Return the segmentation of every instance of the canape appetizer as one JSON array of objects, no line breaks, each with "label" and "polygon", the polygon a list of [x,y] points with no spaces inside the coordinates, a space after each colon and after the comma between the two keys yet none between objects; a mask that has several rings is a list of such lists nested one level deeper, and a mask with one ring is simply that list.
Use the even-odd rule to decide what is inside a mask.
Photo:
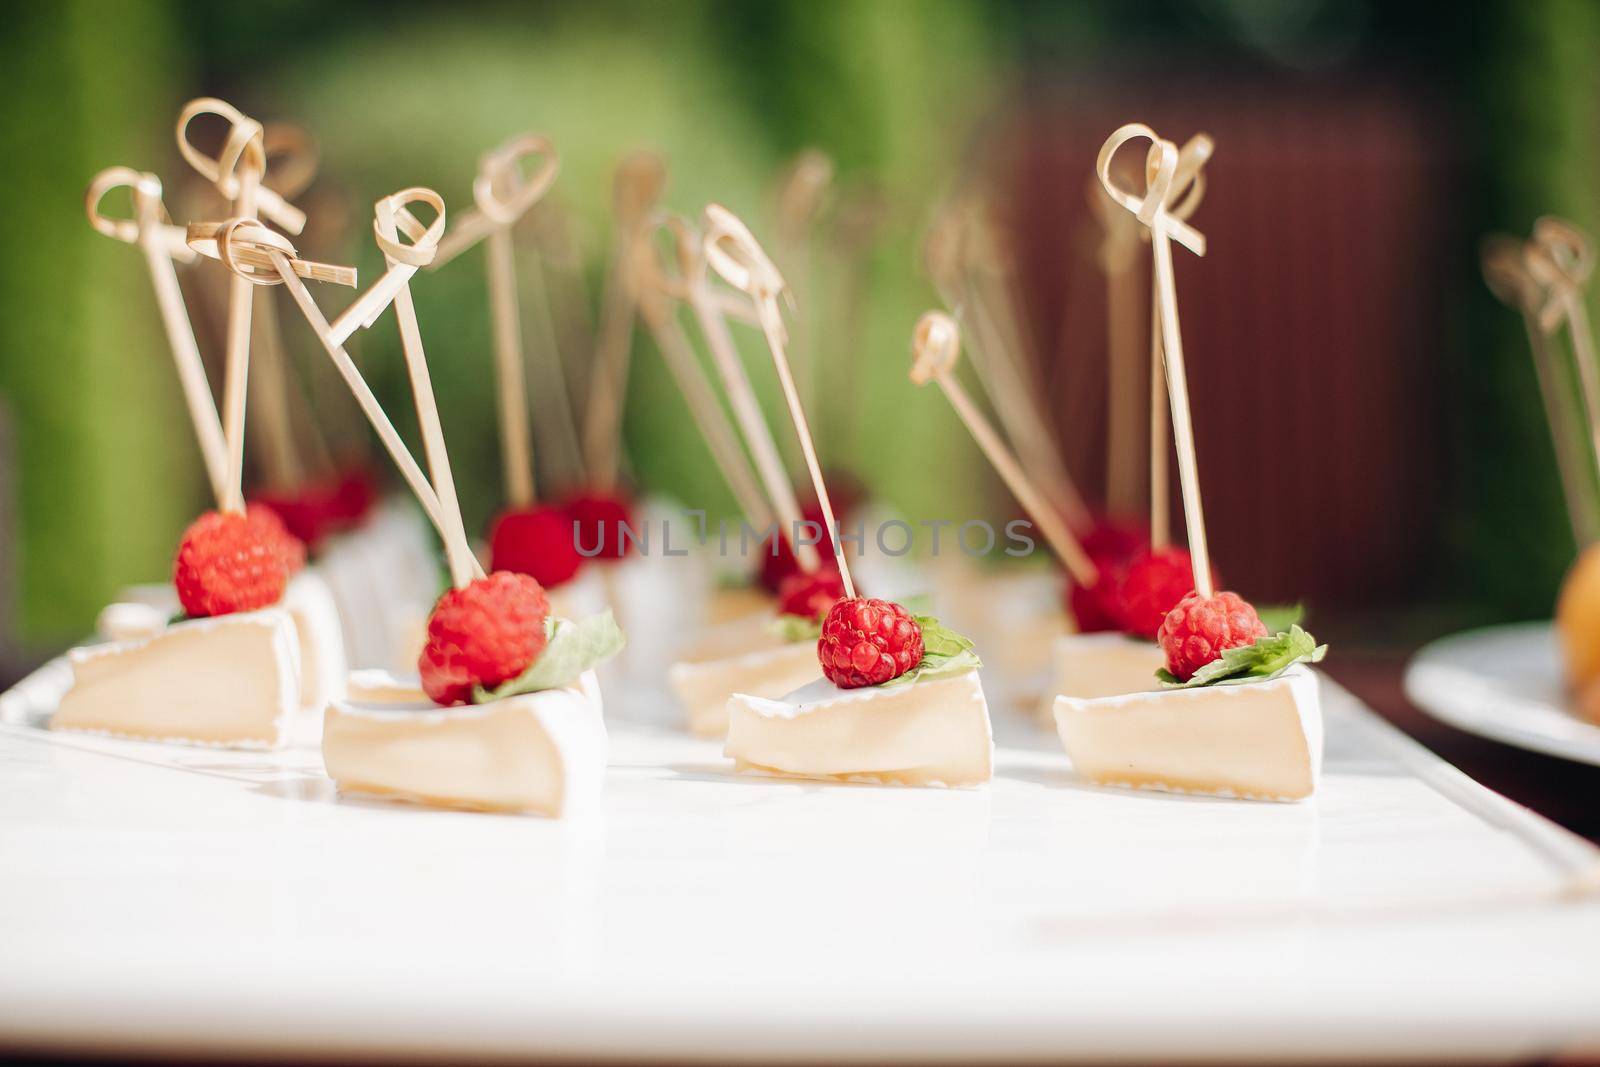
[{"label": "canape appetizer", "polygon": [[[702,237],[685,218],[658,213],[655,223],[673,237],[677,263],[675,274],[652,257],[644,260],[638,287],[640,310],[672,370],[750,529],[773,531],[760,545],[759,581],[710,604],[711,626],[682,650],[666,676],[694,734],[718,738],[726,734],[728,698],[736,691],[770,698],[782,696],[819,676],[812,648],[823,616],[844,591],[840,573],[822,562],[816,546],[829,528],[819,508],[814,519],[801,508],[743,366],[733,348],[725,313],[738,310],[719,300],[710,288]],[[667,303],[668,297],[680,297],[694,309],[737,423],[743,447],[724,415]]]},{"label": "canape appetizer", "polygon": [[[739,692],[728,698],[728,730],[724,751],[741,771],[813,779],[924,786],[980,785],[992,777],[992,732],[972,643],[925,616],[917,617],[894,602],[858,596],[846,557],[834,540],[838,587],[823,579],[795,589],[796,607],[808,612],[840,594],[825,614],[814,652],[823,678],[775,699]],[[730,284],[752,297],[827,529],[836,531],[835,515],[786,354],[786,335],[779,301],[786,291],[783,280],[744,224],[721,205],[709,205],[704,218],[705,261]]]},{"label": "canape appetizer", "polygon": [[[1600,723],[1600,544],[1600,498],[1596,492],[1594,463],[1600,462],[1600,373],[1583,293],[1595,265],[1592,239],[1568,221],[1547,217],[1536,221],[1531,239],[1520,245],[1506,237],[1486,244],[1482,261],[1486,280],[1499,298],[1522,310],[1555,446],[1568,512],[1579,551],[1562,584],[1555,610],[1554,625],[1573,708],[1580,717]],[[1560,375],[1555,338],[1564,323],[1568,329],[1581,402],[1583,434],[1573,432],[1580,421],[1568,406],[1565,375]],[[1585,437],[1587,449],[1575,447]]]},{"label": "canape appetizer", "polygon": [[125,609],[120,639],[74,649],[68,655],[74,679],[51,719],[51,729],[95,732],[129,738],[240,748],[277,748],[285,742],[292,717],[302,706],[302,666],[299,633],[283,599],[292,574],[303,562],[303,549],[267,512],[208,511],[186,530],[177,553],[173,580],[184,615],[175,620],[145,615],[141,625],[129,626]]},{"label": "canape appetizer", "polygon": [[[113,608],[101,614],[113,641],[69,653],[75,680],[52,718],[52,728],[160,740],[245,747],[275,747],[284,741],[291,713],[305,705],[314,708],[343,691],[344,655],[338,619],[325,585],[304,572],[305,548],[272,512],[244,504],[242,484],[251,287],[230,292],[224,417],[219,420],[175,275],[173,261],[195,257],[161,207],[160,184],[153,176],[116,167],[97,176],[85,196],[89,220],[97,230],[142,247],[218,506],[187,529],[177,551],[171,600],[160,596],[162,613]],[[262,186],[265,158],[260,125],[219,100],[200,99],[185,106],[177,126],[179,149],[240,210],[252,216],[258,204],[285,225],[298,226],[304,216]],[[208,113],[228,120],[233,151],[224,164],[200,155],[187,140],[190,121]],[[136,215],[128,220],[107,219],[98,209],[108,191],[128,186]]]},{"label": "canape appetizer", "polygon": [[[286,286],[444,541],[452,587],[439,599],[427,621],[427,640],[417,664],[422,700],[407,700],[404,681],[362,674],[362,698],[332,702],[324,719],[323,752],[326,769],[343,792],[372,794],[445,806],[564,815],[576,801],[598,793],[607,751],[598,690],[591,669],[620,650],[623,638],[608,613],[575,622],[554,617],[543,587],[530,576],[500,570],[484,576],[465,535],[409,286],[413,274],[431,260],[445,227],[444,203],[431,189],[409,189],[377,201],[375,230],[389,270],[330,325],[300,279],[292,246],[261,228],[236,219],[217,227],[219,252],[231,269],[264,284],[268,276],[255,270],[252,250],[267,259],[274,283]],[[343,347],[344,337],[371,324],[392,304],[396,314],[431,477],[416,463]],[[435,221],[424,226],[411,211],[417,204],[432,208]]]},{"label": "canape appetizer", "polygon": [[[1113,522],[1102,522],[1084,544],[1097,567],[1100,579],[1094,583],[1071,582],[1066,597],[1079,634],[1058,639],[1051,650],[1051,683],[1040,705],[1041,718],[1050,722],[1056,695],[1090,698],[1148,691],[1163,657],[1154,640],[1164,617],[1192,587],[1193,561],[1187,551],[1169,544],[1167,399],[1161,330],[1156,327],[1150,335],[1149,534]],[[1111,296],[1112,334],[1130,334],[1126,305],[1129,265],[1137,245],[1138,224],[1098,181],[1094,182],[1092,200],[1106,232],[1101,254]],[[1205,195],[1204,168],[1215,145],[1203,132],[1189,139],[1178,152],[1171,182],[1162,194],[1167,215],[1180,221],[1190,218]],[[1108,400],[1114,422],[1127,423],[1126,363],[1133,352],[1116,350],[1108,378],[1120,394]],[[1129,432],[1125,425],[1112,425],[1107,448],[1114,464],[1126,458]],[[1115,337],[1121,349],[1128,349],[1128,337]]]},{"label": "canape appetizer", "polygon": [[[1162,619],[1157,636],[1165,661],[1157,691],[1089,698],[1059,696],[1053,704],[1058,733],[1077,773],[1098,784],[1255,799],[1301,800],[1315,793],[1321,764],[1322,732],[1316,677],[1307,667],[1326,651],[1297,626],[1270,637],[1256,610],[1232,592],[1214,592],[1198,479],[1170,247],[1173,240],[1202,255],[1205,238],[1165,209],[1180,158],[1176,147],[1140,124],[1119,128],[1101,149],[1097,170],[1109,196],[1150,228],[1166,377],[1184,506],[1192,553],[1192,589]],[[1140,139],[1151,141],[1147,189],[1142,196],[1126,191],[1111,177],[1110,162],[1121,145]]]}]

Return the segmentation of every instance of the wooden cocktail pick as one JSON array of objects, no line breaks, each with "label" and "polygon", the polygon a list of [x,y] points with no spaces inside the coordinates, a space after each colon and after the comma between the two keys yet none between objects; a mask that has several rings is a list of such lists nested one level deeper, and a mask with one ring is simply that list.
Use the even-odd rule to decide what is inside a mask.
[{"label": "wooden cocktail pick", "polygon": [[918,385],[936,382],[985,455],[1015,497],[1021,503],[1078,585],[1089,589],[1099,580],[1098,570],[1057,511],[1030,478],[953,374],[960,351],[960,331],[954,319],[946,313],[934,311],[924,314],[913,330],[911,380]]},{"label": "wooden cocktail pick", "polygon": [[[663,266],[655,242],[641,242],[638,293],[639,312],[656,343],[719,470],[750,526],[764,530],[773,520],[773,512],[763,494],[749,460],[691,346],[677,314],[673,293],[684,289]],[[651,232],[666,230],[674,240],[674,248],[693,247],[700,237],[684,217],[668,212],[655,212]]]},{"label": "wooden cocktail pick", "polygon": [[[362,313],[349,318],[359,326],[364,315],[374,322],[384,307],[373,307],[372,292],[382,292],[394,303],[432,478],[424,474],[343,347],[343,339],[328,322],[301,279],[319,275],[298,269],[296,252],[286,238],[251,219],[234,219],[222,224],[209,224],[212,253],[249,284],[286,286],[442,539],[454,585],[461,587],[482,574],[465,536],[407,282],[412,275],[430,261],[445,227],[444,204],[437,194],[427,189],[407,189],[377,202],[374,230],[389,267],[384,276],[355,301]],[[424,227],[408,208],[423,203],[437,212],[433,223]],[[264,255],[271,269],[259,269],[250,260]],[[196,249],[207,253],[203,228]]]},{"label": "wooden cocktail pick", "polygon": [[666,184],[666,162],[655,153],[637,152],[624,159],[616,173],[613,192],[614,226],[612,255],[601,304],[600,321],[584,427],[584,453],[586,469],[596,488],[605,492],[614,489],[620,475],[620,439],[636,305],[635,280],[632,276],[640,235]]},{"label": "wooden cocktail pick", "polygon": [[1107,366],[1106,502],[1109,513],[1126,516],[1137,508],[1137,495],[1140,484],[1137,431],[1145,407],[1138,386],[1140,379],[1140,299],[1138,289],[1139,225],[1110,198],[1097,178],[1089,179],[1088,202],[1102,233],[1095,257],[1106,286]]},{"label": "wooden cocktail pick", "polygon": [[[101,234],[138,246],[145,259],[195,435],[217,506],[224,506],[228,498],[227,445],[173,262],[192,262],[197,254],[188,246],[184,229],[172,225],[162,203],[162,186],[157,176],[123,167],[113,167],[99,173],[90,184],[84,199],[90,225]],[[106,194],[124,186],[131,191],[134,217],[124,219],[110,218],[99,211]]]},{"label": "wooden cocktail pick", "polygon": [[[476,209],[463,216],[442,242],[428,269],[436,269],[482,240],[488,252],[488,274],[499,407],[502,453],[508,502],[512,507],[526,507],[534,502],[535,484],[517,293],[516,268],[511,227],[544,196],[558,175],[559,157],[548,139],[536,134],[522,134],[483,156],[473,190]],[[531,175],[523,169],[526,161],[536,161]]]},{"label": "wooden cocktail pick", "polygon": [[703,244],[706,264],[732,286],[750,296],[774,363],[823,516],[847,598],[857,597],[834,512],[786,354],[787,335],[779,299],[788,295],[784,280],[746,226],[732,211],[713,203],[704,209]]},{"label": "wooden cocktail pick", "polygon": [[[266,485],[275,490],[288,490],[300,486],[307,474],[296,424],[296,414],[304,415],[306,405],[291,400],[293,373],[283,344],[278,310],[269,287],[258,287],[253,291],[255,303],[251,318],[251,355],[250,386],[247,392],[247,446],[262,455]],[[315,178],[319,158],[314,140],[300,127],[280,122],[263,125],[262,142],[272,189],[287,201],[301,194]],[[299,421],[309,430],[309,440],[324,475],[332,475],[332,466],[313,421],[305,417]]]},{"label": "wooden cocktail pick", "polygon": [[[831,216],[826,249],[830,257],[822,275],[830,280],[829,344],[816,346],[817,373],[825,380],[845,379],[851,374],[851,361],[866,350],[872,261],[891,213],[887,197],[879,186],[869,181],[858,181],[841,188]],[[858,433],[859,390],[835,391],[829,407],[818,413],[823,419],[826,454],[854,456]]]},{"label": "wooden cocktail pick", "polygon": [[1592,241],[1572,223],[1552,217],[1536,220],[1532,237],[1525,247],[1524,261],[1531,279],[1543,289],[1543,301],[1536,312],[1536,323],[1546,337],[1554,336],[1564,322],[1567,326],[1587,418],[1591,445],[1596,464],[1600,466],[1600,368],[1597,364],[1593,336],[1584,301],[1584,289],[1594,269],[1594,253]]},{"label": "wooden cocktail pick", "polygon": [[[1158,281],[1153,270],[1151,279],[1150,362],[1150,532],[1152,548],[1165,549],[1170,543],[1168,452],[1170,447],[1167,411],[1170,403],[1163,354]],[[1166,211],[1180,221],[1188,221],[1203,200],[1205,189],[1203,169],[1214,149],[1214,143],[1208,135],[1201,133],[1193,136],[1179,150],[1176,170],[1166,196]],[[1150,230],[1139,230],[1140,238],[1149,240]]]},{"label": "wooden cocktail pick", "polygon": [[[973,276],[980,268],[992,276],[1002,272],[1001,254],[974,205],[958,201],[937,220],[924,245],[924,264],[950,315],[972,327],[969,347],[981,383],[1020,457],[1045,483],[1048,498],[1066,517],[1070,526],[1085,531],[1092,523],[1091,515],[1060,455],[1041,404],[1042,389],[1030,381],[1021,349],[1021,324],[1017,321],[1001,324],[1015,313],[1003,296],[1006,282],[991,277],[988,284],[980,286]],[[997,309],[996,300],[1007,306]]]},{"label": "wooden cocktail pick", "polygon": [[[820,149],[810,148],[801,152],[785,170],[777,192],[774,231],[776,257],[794,291],[798,307],[812,309],[813,249],[814,230],[835,177],[834,160]],[[817,395],[819,368],[815,347],[804,320],[797,316],[791,332],[791,347],[797,357],[797,381],[803,398],[808,405],[814,405]]]},{"label": "wooden cocktail pick", "polygon": [[1600,536],[1600,517],[1596,513],[1596,488],[1584,455],[1577,448],[1578,426],[1549,335],[1539,324],[1538,315],[1548,299],[1548,288],[1533,277],[1526,262],[1524,243],[1508,236],[1498,235],[1485,239],[1480,250],[1481,269],[1487,286],[1499,300],[1520,312],[1525,325],[1541,397],[1546,413],[1569,517],[1578,546],[1587,545]]},{"label": "wooden cocktail pick", "polygon": [[[728,302],[711,288],[703,237],[687,227],[677,233],[679,276],[683,297],[693,311],[741,433],[780,528],[777,539],[789,545],[800,568],[809,574],[817,571],[820,559],[814,545],[796,539],[804,518],[780,452],[762,412],[760,403],[738,354],[727,324]],[[757,321],[758,308],[744,301],[743,313],[753,321]]]},{"label": "wooden cocktail pick", "polygon": [[[1135,123],[1117,129],[1101,148],[1096,170],[1108,194],[1150,231],[1154,261],[1155,303],[1159,320],[1165,374],[1196,590],[1204,597],[1212,596],[1213,589],[1190,411],[1170,245],[1174,240],[1199,256],[1205,252],[1205,237],[1168,211],[1169,200],[1177,178],[1179,155],[1178,146],[1157,136],[1148,126]],[[1127,190],[1114,179],[1110,168],[1116,151],[1128,142],[1146,139],[1152,144],[1146,159],[1146,188],[1142,195]]]},{"label": "wooden cocktail pick", "polygon": [[[177,142],[181,155],[230,202],[230,216],[253,220],[259,210],[293,234],[304,226],[304,216],[275,193],[261,186],[267,167],[262,125],[221,100],[201,97],[183,106],[176,125]],[[242,513],[244,506],[242,476],[253,293],[251,283],[238,275],[230,280],[226,337],[226,365],[222,416],[227,452],[226,494],[221,509]],[[219,155],[213,159],[198,151],[189,139],[191,122],[204,114],[225,119],[230,127]]]}]

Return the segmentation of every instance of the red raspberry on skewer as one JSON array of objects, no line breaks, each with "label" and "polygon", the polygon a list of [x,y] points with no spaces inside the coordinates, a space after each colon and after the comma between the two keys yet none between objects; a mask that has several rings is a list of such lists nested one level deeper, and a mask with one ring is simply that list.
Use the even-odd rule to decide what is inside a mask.
[{"label": "red raspberry on skewer", "polygon": [[379,493],[378,475],[370,468],[360,464],[353,464],[344,468],[334,488],[331,507],[336,529],[348,529],[360,524],[376,504]]},{"label": "red raspberry on skewer", "polygon": [[1182,548],[1147,550],[1134,556],[1122,572],[1115,594],[1116,613],[1122,629],[1128,633],[1147,638],[1155,638],[1166,615],[1183,597],[1195,588],[1191,555]]},{"label": "red raspberry on skewer", "polygon": [[784,579],[778,593],[780,614],[790,614],[810,619],[822,619],[837,601],[844,597],[845,591],[842,578],[837,568],[831,565],[825,565],[814,573],[797,572]]},{"label": "red raspberry on skewer", "polygon": [[543,587],[531,576],[498,570],[461,588],[448,589],[439,599],[428,620],[426,644],[417,662],[423,689],[437,704],[451,705],[471,702],[475,684],[491,689],[523,673],[544,650],[547,643],[546,625],[550,610]]},{"label": "red raspberry on skewer", "polygon": [[1069,578],[1067,592],[1067,605],[1079,633],[1091,633],[1115,631],[1120,628],[1115,599],[1116,576],[1102,565],[1099,579],[1093,586],[1082,586]]},{"label": "red raspberry on skewer", "polygon": [[575,495],[566,501],[564,509],[576,530],[577,543],[588,557],[605,560],[622,558],[629,552],[621,530],[631,522],[631,503],[620,495],[593,490]]},{"label": "red raspberry on skewer", "polygon": [[1224,650],[1253,644],[1256,640],[1267,636],[1266,628],[1253,606],[1236,593],[1224,591],[1207,598],[1196,592],[1186,595],[1166,616],[1159,630],[1158,640],[1166,657],[1167,669],[1180,680],[1187,681],[1202,667],[1219,658]]},{"label": "red raspberry on skewer", "polygon": [[1118,566],[1123,565],[1135,555],[1149,546],[1148,537],[1138,527],[1106,516],[1096,518],[1088,533],[1083,536],[1081,544],[1086,554],[1098,563],[1106,561]]},{"label": "red raspberry on skewer", "polygon": [[253,508],[247,515],[209,510],[188,527],[181,538],[174,564],[173,584],[185,613],[196,618],[257,610],[279,602],[292,572],[304,562],[304,550],[269,512]]},{"label": "red raspberry on skewer", "polygon": [[260,528],[263,536],[271,539],[277,544],[288,575],[292,577],[304,568],[307,558],[307,544],[295,535],[275,512],[258,504],[252,503],[246,505],[246,519],[252,524]]},{"label": "red raspberry on skewer", "polygon": [[[784,581],[791,576],[802,572],[789,540],[790,531],[784,529],[782,538],[766,538],[759,547],[759,582],[770,591],[779,593]],[[820,505],[813,503],[802,507],[801,518],[804,523],[813,524],[798,532],[799,536],[815,537],[820,542],[815,549],[824,557],[834,552],[834,541],[826,525]]]},{"label": "red raspberry on skewer", "polygon": [[880,685],[911,670],[923,660],[924,648],[921,627],[902,606],[886,600],[856,597],[837,601],[826,615],[818,645],[818,656],[824,675],[841,689]]},{"label": "red raspberry on skewer", "polygon": [[495,571],[513,571],[531,576],[547,589],[557,587],[571,579],[580,569],[584,561],[574,544],[574,522],[563,509],[545,506],[508,509],[497,517],[490,531],[491,569]]}]

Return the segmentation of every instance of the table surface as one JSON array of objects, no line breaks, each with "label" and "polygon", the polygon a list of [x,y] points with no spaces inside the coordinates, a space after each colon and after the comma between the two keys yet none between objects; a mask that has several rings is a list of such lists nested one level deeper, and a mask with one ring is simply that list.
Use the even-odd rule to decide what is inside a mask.
[{"label": "table surface", "polygon": [[1002,718],[995,782],[981,791],[912,790],[735,777],[714,744],[648,725],[617,725],[603,808],[563,823],[338,800],[311,745],[276,754],[235,753],[49,734],[27,725],[0,725],[0,946],[0,1038],[14,1045],[77,1051],[184,1050],[205,1054],[668,1055],[719,1059],[1143,1057],[1324,1055],[1526,1057],[1600,1048],[1600,901],[1575,893],[1575,879],[1599,870],[1594,848],[1476,786],[1377,720],[1337,685],[1324,685],[1329,734],[1327,777],[1313,804],[1261,804],[1096,789],[1076,780],[1053,738],[1017,717]]},{"label": "table surface", "polygon": [[1600,843],[1600,767],[1590,766],[1492,741],[1457,729],[1423,713],[1405,696],[1403,685],[1404,666],[1413,652],[1408,648],[1355,650],[1341,645],[1338,656],[1330,658],[1324,669],[1386,720],[1477,781],[1589,840]]}]

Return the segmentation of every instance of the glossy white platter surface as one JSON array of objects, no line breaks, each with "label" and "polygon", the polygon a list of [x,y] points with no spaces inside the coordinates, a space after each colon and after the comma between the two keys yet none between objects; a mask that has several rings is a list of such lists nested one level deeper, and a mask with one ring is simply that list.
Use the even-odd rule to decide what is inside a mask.
[{"label": "glossy white platter surface", "polygon": [[1451,636],[1424,646],[1408,665],[1405,678],[1406,696],[1423,711],[1456,728],[1518,747],[1600,766],[1600,726],[1580,719],[1569,710],[1554,635],[1548,622],[1488,627]]},{"label": "glossy white platter surface", "polygon": [[1321,794],[1307,805],[1260,804],[1096,789],[1075,779],[1053,737],[1006,718],[992,787],[950,792],[735,778],[716,746],[655,725],[612,723],[612,762],[603,809],[569,823],[340,801],[309,744],[278,754],[245,754],[47,734],[36,711],[60,683],[47,672],[4,700],[0,738],[0,1048],[458,1058],[469,1055],[666,1056],[702,1059],[1003,1059],[1289,1055],[1522,1057],[1600,1046],[1600,864],[1595,849],[1463,778],[1324,681],[1329,748]]}]

